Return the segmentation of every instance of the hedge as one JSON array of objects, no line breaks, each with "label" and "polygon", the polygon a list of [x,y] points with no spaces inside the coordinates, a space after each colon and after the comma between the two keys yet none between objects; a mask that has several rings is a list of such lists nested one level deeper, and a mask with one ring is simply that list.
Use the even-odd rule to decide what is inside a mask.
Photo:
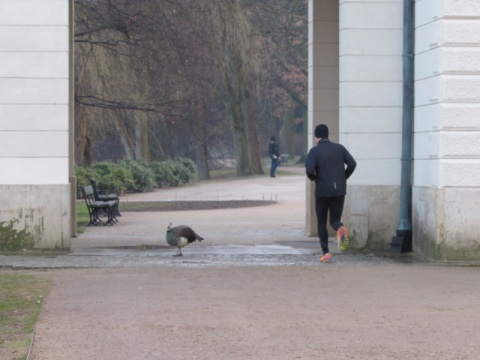
[{"label": "hedge", "polygon": [[84,167],[76,166],[75,170],[79,192],[81,196],[81,186],[90,185],[90,179],[95,179],[99,188],[106,191],[119,194],[126,192],[148,192],[152,191],[156,188],[167,186],[174,187],[182,185],[192,181],[197,171],[195,164],[192,160],[182,158],[175,161],[173,160],[157,161],[149,163],[135,160],[123,160],[117,163],[111,161],[99,162],[90,167]]}]

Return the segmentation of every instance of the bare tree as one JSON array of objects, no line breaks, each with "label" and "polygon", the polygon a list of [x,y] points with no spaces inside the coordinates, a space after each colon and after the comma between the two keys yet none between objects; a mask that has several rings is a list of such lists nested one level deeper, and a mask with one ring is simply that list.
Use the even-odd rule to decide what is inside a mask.
[{"label": "bare tree", "polygon": [[268,99],[265,103],[269,105],[264,107],[266,118],[270,120],[271,125],[267,127],[271,133],[284,140],[285,152],[293,154],[293,138],[297,125],[303,123],[307,109],[307,80],[308,76],[307,67],[308,54],[307,50],[308,30],[307,20],[308,16],[308,4],[306,0],[266,0],[259,2],[252,0],[248,0],[249,6],[257,9],[254,13],[256,28],[261,32],[262,50],[262,92]]},{"label": "bare tree", "polygon": [[[286,0],[256,2],[252,0],[197,0],[148,0],[137,2],[122,0],[76,0],[75,23],[76,63],[76,161],[80,164],[91,163],[94,159],[94,146],[98,139],[108,136],[114,137],[123,150],[123,157],[146,160],[185,156],[195,159],[201,179],[209,179],[208,158],[233,154],[237,161],[237,175],[262,174],[258,136],[267,113],[263,104],[272,104],[269,108],[273,118],[281,119],[280,113],[287,114],[284,119],[291,119],[293,104],[303,102],[301,76],[289,76],[301,72],[302,67],[294,63],[303,55],[294,56],[289,50],[289,45],[301,46],[296,34],[276,44],[283,36],[271,32],[297,29],[287,24],[301,16]],[[272,13],[281,15],[282,27],[269,19]],[[268,23],[258,22],[262,15]]]},{"label": "bare tree", "polygon": [[217,36],[212,41],[214,58],[219,70],[225,91],[224,103],[230,117],[234,139],[235,152],[237,163],[237,175],[242,176],[256,174],[263,174],[260,158],[257,135],[257,124],[254,112],[255,76],[258,68],[258,64],[255,54],[254,30],[252,26],[249,9],[245,8],[240,0],[224,0],[209,3],[211,7],[210,20]]}]

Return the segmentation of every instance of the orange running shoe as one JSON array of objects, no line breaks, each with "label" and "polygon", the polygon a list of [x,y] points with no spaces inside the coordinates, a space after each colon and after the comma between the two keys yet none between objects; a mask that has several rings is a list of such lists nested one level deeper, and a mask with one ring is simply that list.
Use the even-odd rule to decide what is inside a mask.
[{"label": "orange running shoe", "polygon": [[337,233],[337,243],[340,250],[344,251],[348,250],[349,246],[348,230],[347,227],[342,225],[338,230]]},{"label": "orange running shoe", "polygon": [[320,262],[331,262],[333,257],[332,256],[330,253],[328,253],[324,254],[320,259]]}]

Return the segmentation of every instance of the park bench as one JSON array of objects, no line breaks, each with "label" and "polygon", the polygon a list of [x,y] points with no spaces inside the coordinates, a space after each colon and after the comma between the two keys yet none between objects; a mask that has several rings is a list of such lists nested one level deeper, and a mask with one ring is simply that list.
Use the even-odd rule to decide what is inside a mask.
[{"label": "park bench", "polygon": [[287,165],[288,161],[289,161],[290,155],[288,154],[281,154],[279,160],[279,165]]},{"label": "park bench", "polygon": [[106,191],[100,190],[98,189],[96,180],[92,178],[90,180],[94,193],[94,196],[96,201],[114,201],[116,202],[115,209],[115,216],[121,216],[120,212],[119,211],[119,205],[120,199],[117,194],[110,193],[106,193]]},{"label": "park bench", "polygon": [[[117,220],[115,216],[115,210],[117,205],[116,201],[99,201],[95,199],[93,187],[90,185],[82,187],[82,191],[90,217],[90,220],[87,226],[110,225],[114,225]],[[105,215],[108,219],[105,221],[101,220],[100,217]]]}]

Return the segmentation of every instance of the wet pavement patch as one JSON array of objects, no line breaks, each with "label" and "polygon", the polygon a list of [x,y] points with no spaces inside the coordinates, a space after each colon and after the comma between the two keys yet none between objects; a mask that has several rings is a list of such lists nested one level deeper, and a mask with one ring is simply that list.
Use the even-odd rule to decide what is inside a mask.
[{"label": "wet pavement patch", "polygon": [[106,246],[94,247],[94,249],[104,249],[123,250],[155,250],[162,249],[160,250],[168,249],[172,249],[172,247],[168,245],[152,245],[143,244],[139,245],[135,245],[129,246],[130,245],[114,246]]}]

